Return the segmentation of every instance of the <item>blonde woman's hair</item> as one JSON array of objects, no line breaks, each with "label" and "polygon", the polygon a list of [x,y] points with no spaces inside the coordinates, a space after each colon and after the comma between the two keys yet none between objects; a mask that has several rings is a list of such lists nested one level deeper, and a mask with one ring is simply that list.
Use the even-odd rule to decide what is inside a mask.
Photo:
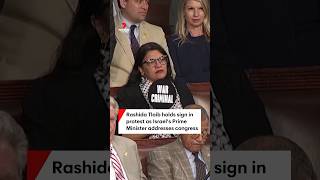
[{"label": "blonde woman's hair", "polygon": [[[187,25],[185,18],[185,9],[186,3],[190,0],[182,0],[182,3],[179,9],[178,10],[178,21],[176,25],[176,33],[180,39],[179,45],[180,44],[184,43],[187,39],[188,32]],[[201,3],[205,15],[203,23],[203,32],[208,41],[210,41],[210,7],[209,0],[193,0]]]}]

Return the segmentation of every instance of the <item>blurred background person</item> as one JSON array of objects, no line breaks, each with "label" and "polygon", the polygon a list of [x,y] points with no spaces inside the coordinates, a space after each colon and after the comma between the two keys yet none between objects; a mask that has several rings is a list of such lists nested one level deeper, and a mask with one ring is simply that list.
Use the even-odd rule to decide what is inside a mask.
[{"label": "blurred background person", "polygon": [[211,89],[211,108],[211,128],[210,132],[211,136],[212,150],[232,150],[233,148],[230,138],[226,129],[225,128],[223,121],[223,116],[221,107],[217,100],[212,88]]},{"label": "blurred background person", "polygon": [[[156,43],[150,42],[140,47],[137,53],[135,63],[132,71],[129,77],[128,83],[122,88],[119,91],[117,95],[117,100],[119,103],[120,108],[135,109],[153,109],[153,108],[148,99],[148,91],[153,82],[159,80],[163,79],[167,79],[172,82],[176,90],[177,94],[176,99],[171,109],[181,109],[186,106],[190,104],[194,104],[193,98],[189,90],[185,84],[180,82],[174,81],[171,76],[172,74],[171,69],[169,63],[168,55],[164,49],[160,45]],[[129,136],[127,137],[134,138],[144,138],[148,135],[140,135],[135,135]],[[172,137],[172,135],[168,135],[166,136],[160,136],[163,137]]]},{"label": "blurred background person", "polygon": [[107,135],[107,126],[108,110],[107,106],[108,92],[108,66],[110,59],[109,36],[109,27],[110,5],[110,1],[106,0],[80,0],[69,32],[63,41],[59,49],[57,64],[53,72],[46,77],[40,79],[35,82],[31,91],[30,95],[26,97],[24,107],[24,127],[30,142],[30,148],[37,149],[105,149],[108,140]]},{"label": "blurred background person", "polygon": [[26,165],[28,144],[25,134],[23,130],[17,122],[7,113],[3,111],[0,111],[0,180],[22,180],[24,171]]}]

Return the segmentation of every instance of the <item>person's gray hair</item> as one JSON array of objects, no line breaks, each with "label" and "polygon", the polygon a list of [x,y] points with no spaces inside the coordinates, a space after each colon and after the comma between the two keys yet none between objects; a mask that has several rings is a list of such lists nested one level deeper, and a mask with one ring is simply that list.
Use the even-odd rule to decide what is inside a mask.
[{"label": "person's gray hair", "polygon": [[28,144],[26,136],[23,130],[19,124],[7,113],[3,111],[0,110],[0,143],[6,143],[12,147],[12,148],[15,152],[17,156],[18,162],[19,178],[22,179],[22,177],[23,171],[26,165],[27,156]]},{"label": "person's gray hair", "polygon": [[112,106],[114,108],[115,112],[115,117],[117,117],[119,108],[119,106],[116,100],[114,100],[116,99],[111,96],[110,97],[110,106]]}]

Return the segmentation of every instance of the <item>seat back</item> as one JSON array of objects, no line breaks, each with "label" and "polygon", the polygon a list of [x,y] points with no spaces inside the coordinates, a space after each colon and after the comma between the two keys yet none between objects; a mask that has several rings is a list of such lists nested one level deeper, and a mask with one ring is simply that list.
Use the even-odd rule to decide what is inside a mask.
[{"label": "seat back", "polygon": [[24,99],[24,98],[30,90],[31,88],[31,82],[33,81],[25,80],[15,80],[13,81],[0,81],[0,110],[3,110],[7,112],[13,116],[17,121],[21,121],[22,107],[22,103]]}]

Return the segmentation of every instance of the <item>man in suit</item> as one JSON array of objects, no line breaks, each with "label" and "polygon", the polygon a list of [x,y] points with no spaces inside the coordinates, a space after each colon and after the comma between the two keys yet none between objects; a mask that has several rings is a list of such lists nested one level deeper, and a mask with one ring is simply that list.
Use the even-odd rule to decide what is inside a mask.
[{"label": "man in suit", "polygon": [[137,180],[146,179],[145,175],[143,174],[142,169],[141,162],[138,153],[137,146],[135,142],[127,138],[119,136],[115,136],[116,123],[116,119],[118,111],[118,105],[114,98],[110,96],[110,180],[114,180],[118,179],[125,180]]},{"label": "man in suit", "polygon": [[[126,84],[130,73],[131,73],[134,63],[134,55],[138,48],[142,45],[149,42],[155,42],[159,44],[168,52],[168,49],[164,33],[161,27],[156,26],[149,23],[145,21],[146,16],[148,11],[149,4],[149,0],[118,0],[118,4],[120,8],[120,13],[115,18],[115,33],[117,42],[114,53],[110,69],[110,87],[120,87]],[[170,57],[170,64],[172,68],[173,76],[175,75],[173,64]]]},{"label": "man in suit", "polygon": [[148,164],[148,174],[151,179],[155,180],[159,179],[174,180],[203,180],[207,178],[209,173],[210,165],[210,151],[209,146],[205,146],[206,141],[210,130],[209,125],[209,118],[205,109],[198,105],[193,104],[186,106],[186,109],[201,109],[201,134],[184,134],[179,136],[175,142],[156,148],[149,153]]}]

